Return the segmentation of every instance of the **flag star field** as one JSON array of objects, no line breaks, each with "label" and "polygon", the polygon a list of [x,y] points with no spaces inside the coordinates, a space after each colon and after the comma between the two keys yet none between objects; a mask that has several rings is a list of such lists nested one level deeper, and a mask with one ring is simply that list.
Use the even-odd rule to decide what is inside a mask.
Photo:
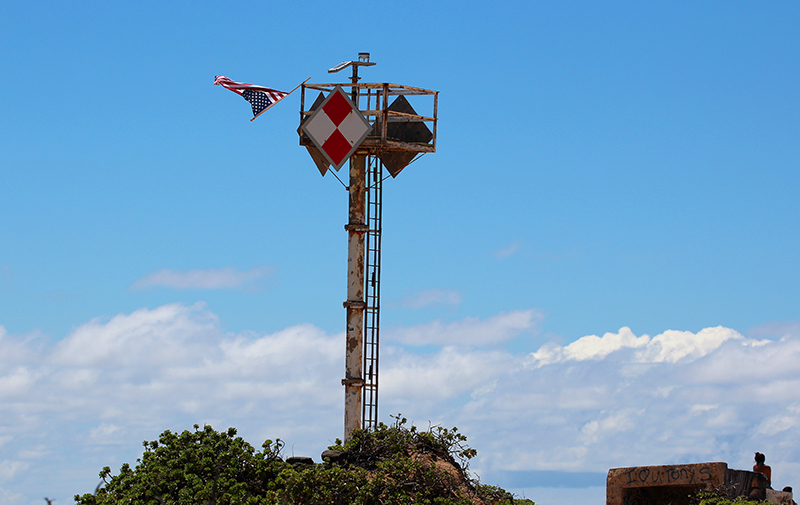
[{"label": "flag star field", "polygon": [[257,115],[270,105],[273,104],[265,92],[255,91],[247,89],[243,91],[242,95],[247,101],[251,103],[254,116]]}]

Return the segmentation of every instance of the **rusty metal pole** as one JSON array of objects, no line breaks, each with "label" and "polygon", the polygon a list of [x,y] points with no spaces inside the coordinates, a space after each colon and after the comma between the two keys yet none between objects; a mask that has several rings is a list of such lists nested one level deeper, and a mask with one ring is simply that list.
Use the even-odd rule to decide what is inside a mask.
[{"label": "rusty metal pole", "polygon": [[365,235],[368,230],[366,219],[366,155],[358,154],[351,157],[349,187],[349,221],[345,228],[348,232],[348,255],[347,300],[344,304],[347,314],[345,379],[341,381],[345,388],[345,400],[344,441],[350,440],[353,429],[361,428],[362,396],[364,382],[363,373],[363,324],[366,305],[364,294],[365,278]]},{"label": "rusty metal pole", "polygon": [[[351,432],[362,427],[362,413],[364,380],[363,371],[364,313],[366,306],[364,289],[365,285],[365,235],[369,229],[366,220],[366,155],[353,154],[350,161],[349,188],[349,221],[345,228],[348,232],[348,257],[347,300],[344,304],[347,318],[345,378],[342,382],[345,386],[345,403],[344,436],[345,443],[351,438]],[[357,84],[358,80],[358,65],[353,64],[351,80],[352,84],[351,95],[354,104],[359,108],[359,101]]]}]

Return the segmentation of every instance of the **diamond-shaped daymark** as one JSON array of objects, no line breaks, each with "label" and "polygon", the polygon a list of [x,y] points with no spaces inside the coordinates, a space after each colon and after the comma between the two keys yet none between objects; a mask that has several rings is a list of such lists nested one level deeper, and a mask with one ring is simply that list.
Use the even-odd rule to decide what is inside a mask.
[{"label": "diamond-shaped daymark", "polygon": [[338,84],[335,89],[324,99],[318,108],[301,124],[301,129],[319,150],[319,154],[325,157],[337,171],[361,144],[372,126],[351,101]]},{"label": "diamond-shaped daymark", "polygon": [[314,121],[309,121],[304,127],[307,133],[317,142],[324,143],[327,138],[336,130],[336,126],[326,114],[320,114],[314,117]]},{"label": "diamond-shaped daymark", "polygon": [[347,156],[353,146],[350,143],[338,129],[332,133],[322,147],[334,163],[337,166],[341,164]]},{"label": "diamond-shaped daymark", "polygon": [[348,139],[352,146],[356,140],[360,138],[370,129],[369,125],[365,123],[360,113],[354,111],[346,117],[338,126],[338,130]]},{"label": "diamond-shaped daymark", "polygon": [[338,89],[324,106],[323,109],[333,122],[337,126],[348,116],[353,109],[348,101]]}]

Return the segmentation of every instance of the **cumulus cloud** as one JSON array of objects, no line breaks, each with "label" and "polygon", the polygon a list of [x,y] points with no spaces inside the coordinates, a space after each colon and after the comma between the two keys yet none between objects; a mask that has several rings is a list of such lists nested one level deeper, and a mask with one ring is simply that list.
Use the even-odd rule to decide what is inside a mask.
[{"label": "cumulus cloud", "polygon": [[500,343],[515,337],[524,331],[534,331],[543,318],[542,313],[534,309],[527,309],[498,314],[482,321],[476,318],[469,318],[445,324],[438,320],[430,323],[392,330],[387,333],[388,340],[414,346],[433,345],[456,345],[477,346]]},{"label": "cumulus cloud", "polygon": [[[606,333],[601,337],[594,335],[585,336],[565,346],[549,343],[529,355],[526,364],[536,367],[568,361],[600,360],[615,352],[632,349],[636,351],[630,360],[640,363],[651,363],[689,361],[702,357],[715,350],[728,340],[743,340],[744,336],[733,330],[724,327],[706,328],[695,334],[691,332],[670,330],[651,338],[647,335],[636,337],[628,327],[623,327],[616,333]],[[753,342],[747,343],[752,346]]]},{"label": "cumulus cloud", "polygon": [[[109,381],[132,400],[136,409],[141,413],[142,402],[164,400],[171,394],[178,394],[179,401],[168,403],[179,410],[197,411],[200,405],[209,408],[225,404],[237,398],[246,397],[251,401],[266,400],[297,401],[298,397],[317,404],[331,402],[321,395],[327,388],[304,387],[310,383],[320,384],[327,373],[335,377],[340,374],[335,365],[341,360],[342,348],[335,338],[310,325],[298,325],[270,335],[226,334],[219,327],[218,318],[202,302],[194,305],[171,304],[152,309],[141,309],[129,314],[120,314],[105,322],[95,319],[77,328],[57,345],[46,361],[54,369],[46,374],[66,388],[84,391],[84,398],[111,393],[104,385]],[[125,411],[118,406],[113,414],[104,415],[103,419],[123,421]],[[96,397],[97,404],[91,406],[107,413],[100,398]]]},{"label": "cumulus cloud", "polygon": [[655,336],[636,335],[627,327],[601,336],[589,335],[567,345],[547,344],[524,356],[446,344],[434,353],[414,354],[413,348],[391,349],[386,353],[387,369],[381,384],[392,383],[384,388],[383,404],[390,412],[401,411],[410,418],[460,426],[480,453],[472,467],[488,482],[501,482],[521,472],[564,472],[565,478],[585,472],[603,474],[612,467],[706,461],[726,461],[734,468],[749,468],[754,450],[765,452],[784,470],[781,486],[800,478],[800,463],[794,450],[800,438],[793,429],[800,421],[800,333],[779,332],[774,339],[752,340],[729,328],[713,327],[696,332],[666,331]]},{"label": "cumulus cloud", "polygon": [[[132,464],[143,439],[153,440],[163,429],[184,430],[196,423],[209,423],[220,430],[234,425],[256,445],[268,438],[277,437],[315,439],[314,446],[324,446],[330,437],[339,435],[341,387],[338,382],[343,372],[344,335],[330,335],[311,325],[297,325],[269,335],[251,333],[231,334],[221,330],[217,316],[201,303],[193,305],[171,304],[107,318],[96,318],[76,328],[61,341],[51,346],[36,336],[4,335],[0,341],[0,460],[0,488],[15,493],[20,489],[43,490],[44,483],[57,481],[58,474],[75,486],[57,499],[67,502],[73,493],[93,490],[98,470],[106,465],[120,467],[119,454]],[[83,470],[81,481],[66,479],[77,467]],[[296,423],[297,418],[314,419],[311,423]],[[2,351],[11,351],[13,361]]]},{"label": "cumulus cloud", "polygon": [[[667,331],[655,337],[635,336],[628,328],[601,337],[589,336],[565,346],[547,345],[519,360],[524,365],[497,376],[491,395],[473,396],[458,411],[469,432],[477,433],[476,447],[487,446],[474,467],[481,467],[486,477],[512,471],[548,470],[605,472],[612,467],[708,461],[727,461],[732,468],[750,468],[753,451],[767,452],[774,468],[782,468],[779,486],[788,485],[800,478],[800,462],[794,449],[800,441],[795,429],[800,420],[800,333],[779,336],[776,340],[750,340],[730,328],[707,328],[696,333]],[[514,433],[513,437],[496,436],[500,433]]]},{"label": "cumulus cloud", "polygon": [[152,309],[140,309],[130,314],[120,314],[107,321],[97,318],[76,328],[67,338],[58,343],[51,359],[54,364],[69,367],[98,365],[107,366],[114,364],[149,368],[167,363],[173,364],[187,360],[204,344],[220,334],[216,316],[207,311],[203,302],[189,307],[179,304],[171,304]]},{"label": "cumulus cloud", "polygon": [[582,361],[592,359],[600,359],[615,351],[625,348],[637,348],[647,344],[650,339],[647,335],[637,338],[628,327],[624,327],[617,333],[607,333],[600,337],[593,335],[585,336],[566,346],[561,346],[554,343],[548,343],[535,352],[531,353],[528,361],[536,366],[540,366],[565,361]]},{"label": "cumulus cloud", "polygon": [[398,349],[389,349],[384,359],[388,366],[381,372],[381,394],[390,399],[412,398],[416,401],[440,401],[450,399],[459,395],[476,391],[484,394],[489,391],[482,391],[493,378],[517,364],[510,354],[503,352],[475,352],[452,346],[448,346],[433,354],[421,356]]},{"label": "cumulus cloud", "polygon": [[638,360],[648,362],[669,362],[673,363],[683,360],[694,360],[704,356],[717,349],[725,342],[729,340],[743,340],[742,335],[731,329],[719,327],[707,328],[695,334],[687,331],[676,331],[670,330],[658,335],[651,340],[643,351],[638,354]]},{"label": "cumulus cloud", "polygon": [[462,297],[460,293],[456,291],[434,288],[420,291],[412,295],[405,297],[398,302],[400,306],[406,308],[421,309],[433,305],[441,305],[456,306],[461,303]]},{"label": "cumulus cloud", "polygon": [[[399,412],[424,428],[429,423],[459,427],[479,453],[471,466],[488,484],[539,472],[556,472],[562,481],[572,475],[602,475],[611,467],[724,460],[734,468],[749,468],[754,450],[766,452],[780,487],[800,480],[800,433],[800,333],[783,327],[777,334],[760,333],[757,341],[725,327],[709,328],[694,333],[669,330],[653,337],[634,334],[628,327],[601,336],[589,335],[564,346],[549,344],[517,355],[500,346],[481,347],[536,329],[542,317],[536,310],[522,310],[488,317],[386,330],[396,338],[382,343],[380,377],[380,419]],[[142,440],[154,440],[163,429],[181,430],[207,422],[220,430],[233,425],[253,445],[276,436],[288,441],[294,454],[315,457],[342,434],[344,335],[330,335],[313,325],[301,324],[271,334],[225,332],[224,323],[203,304],[172,304],[86,321],[55,344],[39,335],[0,334],[0,503],[40,501],[42,493],[66,503],[74,493],[92,491],[100,467],[133,463],[140,454]]]},{"label": "cumulus cloud", "polygon": [[179,271],[168,269],[163,269],[146,275],[138,279],[132,284],[131,288],[137,290],[159,287],[164,287],[176,289],[238,289],[253,285],[273,273],[273,268],[266,266],[260,266],[244,271],[229,267],[214,269]]}]

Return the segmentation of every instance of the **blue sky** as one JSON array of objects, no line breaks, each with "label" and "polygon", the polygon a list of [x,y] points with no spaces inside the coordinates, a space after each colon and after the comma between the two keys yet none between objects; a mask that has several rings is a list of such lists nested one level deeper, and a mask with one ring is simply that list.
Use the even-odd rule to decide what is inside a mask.
[{"label": "blue sky", "polygon": [[297,139],[299,96],[297,92],[251,123],[248,103],[212,82],[215,74],[288,91],[308,77],[315,83],[347,80],[346,73],[328,75],[327,69],[366,50],[377,65],[360,71],[365,82],[391,82],[439,90],[438,153],[426,155],[384,186],[381,418],[400,411],[420,425],[435,422],[462,427],[480,454],[473,466],[487,482],[510,486],[542,504],[602,503],[605,472],[611,467],[716,460],[747,469],[756,450],[766,453],[779,485],[800,485],[800,455],[791,427],[800,421],[800,397],[793,386],[800,362],[800,237],[800,101],[797,96],[800,7],[796,2],[405,2],[379,2],[363,13],[328,2],[283,3],[145,2],[43,2],[0,5],[1,85],[0,146],[0,504],[39,503],[44,492],[66,504],[73,494],[93,489],[99,469],[135,459],[142,440],[199,423],[238,427],[249,441],[279,437],[314,457],[341,432],[347,197],[338,180],[320,175]]}]

